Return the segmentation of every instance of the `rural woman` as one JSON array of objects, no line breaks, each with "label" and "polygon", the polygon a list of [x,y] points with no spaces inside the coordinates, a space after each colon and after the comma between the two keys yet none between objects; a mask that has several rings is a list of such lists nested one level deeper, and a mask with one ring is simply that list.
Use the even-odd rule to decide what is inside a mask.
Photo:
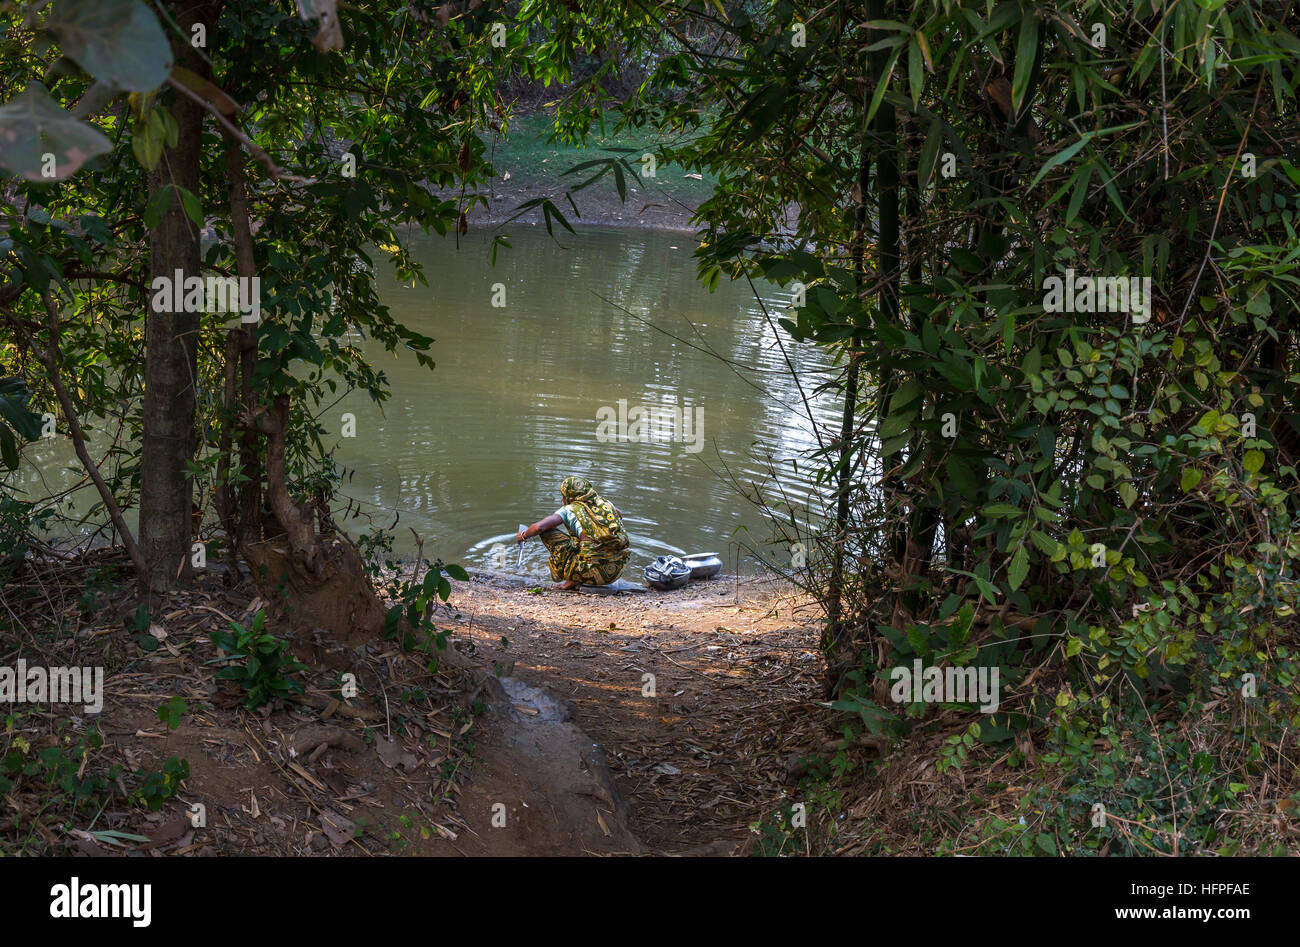
[{"label": "rural woman", "polygon": [[549,551],[549,567],[551,575],[561,589],[572,589],[580,585],[606,585],[616,581],[630,556],[630,540],[623,525],[621,512],[610,502],[599,495],[586,479],[570,476],[562,482],[560,491],[563,505],[556,512],[519,532],[516,538],[519,543],[538,535]]}]

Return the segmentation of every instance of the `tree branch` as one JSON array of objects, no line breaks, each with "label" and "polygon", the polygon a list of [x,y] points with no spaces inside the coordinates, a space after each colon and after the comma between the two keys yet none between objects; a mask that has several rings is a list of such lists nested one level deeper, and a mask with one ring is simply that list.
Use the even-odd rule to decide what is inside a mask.
[{"label": "tree branch", "polygon": [[88,452],[83,432],[73,404],[59,372],[57,342],[59,335],[57,307],[49,291],[41,295],[49,320],[48,325],[49,339],[47,348],[43,351],[37,346],[34,338],[24,325],[18,324],[37,358],[45,366],[66,420],[76,453],[96,487],[134,565],[142,588],[147,589],[149,573],[143,554],[125,521],[113,495]]},{"label": "tree branch", "polygon": [[255,158],[265,166],[269,175],[272,179],[304,184],[314,184],[315,180],[291,174],[278,166],[267,152],[258,146],[235,125],[212,103],[201,96],[173,77],[168,77],[167,85],[193,101],[212,115],[223,128],[227,134],[240,142],[249,152]]}]

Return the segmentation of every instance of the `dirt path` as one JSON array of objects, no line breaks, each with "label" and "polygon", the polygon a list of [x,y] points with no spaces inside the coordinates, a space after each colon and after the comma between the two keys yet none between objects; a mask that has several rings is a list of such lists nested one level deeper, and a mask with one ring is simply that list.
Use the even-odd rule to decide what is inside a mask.
[{"label": "dirt path", "polygon": [[[824,746],[827,715],[814,704],[820,696],[816,613],[783,585],[763,580],[717,579],[671,593],[646,592],[609,597],[523,587],[521,580],[479,576],[454,586],[450,607],[435,614],[454,648],[430,674],[427,657],[384,640],[349,649],[312,637],[292,642],[308,668],[297,675],[306,693],[250,713],[237,686],[218,680],[212,632],[243,624],[266,605],[244,585],[229,589],[214,571],[188,589],[169,593],[149,617],[148,634],[126,627],[137,607],[130,589],[113,589],[91,604],[84,596],[88,569],[126,569],[121,551],[107,550],[77,564],[33,564],[23,584],[0,589],[0,611],[14,617],[13,640],[0,649],[0,667],[24,659],[36,664],[103,668],[103,712],[39,703],[11,707],[0,741],[0,854],[381,855],[732,854],[754,837],[749,827],[792,802],[792,763]],[[184,760],[187,774],[158,794],[160,770]],[[60,789],[70,772],[86,777],[80,802]],[[340,692],[343,671],[355,677],[355,695]],[[138,795],[153,780],[157,812]],[[162,709],[178,701],[175,721],[165,724]],[[270,633],[287,633],[270,619]]]},{"label": "dirt path", "polygon": [[788,774],[801,753],[821,744],[825,715],[813,702],[820,699],[816,611],[790,588],[768,580],[722,578],[690,585],[684,590],[604,596],[538,589],[507,578],[478,577],[454,590],[455,647],[490,666],[574,703],[576,724],[603,748],[619,791],[630,807],[629,827],[650,852],[733,853],[752,836],[748,826],[782,807],[794,785]]}]

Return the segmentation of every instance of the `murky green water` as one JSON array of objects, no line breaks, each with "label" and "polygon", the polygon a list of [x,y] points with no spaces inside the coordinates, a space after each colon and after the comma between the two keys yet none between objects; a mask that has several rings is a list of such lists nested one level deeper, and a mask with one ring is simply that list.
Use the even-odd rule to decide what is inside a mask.
[{"label": "murky green water", "polygon": [[[487,233],[462,238],[461,249],[436,238],[418,247],[431,287],[405,287],[384,279],[380,293],[403,322],[435,339],[436,371],[421,370],[412,359],[383,357],[396,394],[383,413],[359,396],[339,408],[357,414],[358,437],[340,441],[339,460],[357,471],[344,490],[370,508],[399,511],[404,551],[411,551],[413,527],[437,556],[481,566],[515,567],[514,531],[519,523],[533,523],[559,507],[558,484],[568,474],[586,477],[623,511],[635,550],[625,576],[640,581],[640,566],[659,553],[714,551],[724,555],[737,527],[759,528],[762,518],[722,478],[760,484],[770,477],[765,458],[787,459],[814,441],[802,402],[760,306],[747,284],[720,285],[712,295],[697,284],[690,235],[612,230],[561,237],[563,248],[542,231],[518,232],[491,268]],[[793,352],[783,339],[809,390],[818,380],[812,352]],[[526,546],[524,572],[545,570],[545,551],[535,539]],[[789,298],[775,287],[761,287],[774,318]],[[782,479],[795,500],[806,500],[808,485],[789,475]],[[504,290],[505,307],[493,308],[494,283]],[[636,407],[651,411],[649,422],[635,428]]]},{"label": "murky green water", "polygon": [[[623,511],[635,551],[624,577],[639,582],[642,565],[659,553],[719,552],[730,570],[752,571],[754,564],[729,552],[743,526],[755,530],[751,544],[766,536],[762,517],[731,483],[770,485],[774,467],[790,501],[807,502],[810,485],[788,462],[815,440],[776,337],[747,284],[723,284],[709,294],[696,280],[689,234],[610,230],[552,239],[543,231],[524,230],[490,265],[490,232],[469,234],[457,249],[452,239],[428,238],[415,244],[431,285],[401,286],[387,273],[379,289],[399,320],[436,340],[432,373],[407,354],[392,355],[373,345],[367,354],[388,376],[394,395],[381,412],[364,394],[351,395],[322,415],[336,459],[346,471],[338,508],[350,512],[345,525],[354,536],[381,526],[393,533],[395,553],[413,555],[419,533],[427,555],[477,568],[516,569],[516,525],[538,521],[559,507],[558,484],[568,474],[585,476]],[[74,479],[60,468],[74,458],[65,437],[58,444],[29,448],[28,486],[41,475],[50,486]],[[781,337],[809,395],[820,378],[818,353],[794,349]],[[526,545],[524,573],[545,574],[545,550],[535,539]],[[787,303],[788,293],[760,285],[774,320]],[[344,413],[355,415],[355,437],[342,437]],[[816,415],[833,424],[834,406],[822,403]],[[82,490],[74,505],[89,507],[94,490]]]}]

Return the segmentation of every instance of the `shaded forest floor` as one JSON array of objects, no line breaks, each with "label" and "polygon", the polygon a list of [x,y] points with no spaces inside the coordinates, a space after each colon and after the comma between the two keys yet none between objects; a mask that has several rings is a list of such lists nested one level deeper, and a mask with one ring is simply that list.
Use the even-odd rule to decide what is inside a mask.
[{"label": "shaded forest floor", "polygon": [[[237,686],[216,680],[218,652],[208,633],[229,630],[231,621],[247,626],[264,602],[252,596],[248,585],[227,589],[217,569],[207,571],[191,588],[168,595],[143,627],[128,627],[138,606],[132,593],[115,589],[111,577],[130,574],[117,551],[100,551],[75,564],[30,564],[4,592],[4,615],[21,628],[17,645],[5,634],[0,663],[104,667],[104,706],[99,716],[84,715],[82,706],[10,704],[0,740],[0,772],[9,784],[0,807],[0,850],[10,853],[310,854],[430,851],[437,839],[449,852],[466,829],[455,807],[472,749],[476,686],[468,671],[448,665],[430,676],[421,660],[384,641],[349,654],[324,653],[301,678],[305,692],[273,709],[245,710]],[[189,772],[172,795],[161,779],[169,759],[186,760]],[[330,663],[356,674],[359,700],[341,700],[341,674]],[[183,701],[172,729],[159,710],[176,698]]]},{"label": "shaded forest floor", "polygon": [[[264,605],[244,582],[231,589],[214,567],[187,590],[170,593],[144,622],[124,579],[131,570],[119,550],[100,550],[72,563],[31,562],[0,590],[0,670],[17,664],[104,668],[103,712],[47,702],[0,704],[0,854],[153,855],[479,855],[1014,854],[1047,831],[1070,793],[1064,775],[1034,744],[1046,734],[1024,731],[1012,745],[973,747],[967,766],[940,772],[945,745],[971,723],[967,710],[936,708],[893,745],[844,730],[850,718],[822,702],[818,610],[792,586],[762,578],[718,578],[677,591],[602,596],[538,588],[508,576],[480,576],[454,584],[450,601],[432,616],[450,643],[432,674],[426,656],[380,640],[349,650],[325,641],[295,640],[305,692],[261,710],[245,710],[238,686],[216,679],[223,662],[208,633],[247,624]],[[1248,852],[1292,847],[1300,826],[1285,800],[1250,816]],[[344,694],[344,674],[355,675],[356,696]],[[177,785],[174,761],[189,767]]]},{"label": "shaded forest floor", "polygon": [[[511,579],[481,577],[455,584],[451,600],[433,618],[454,633],[434,674],[423,655],[382,640],[349,651],[322,641],[294,644],[311,669],[299,675],[306,691],[269,709],[245,710],[238,686],[215,679],[223,661],[208,633],[247,624],[264,605],[245,583],[231,590],[213,568],[191,588],[168,595],[143,625],[136,620],[137,601],[116,583],[130,569],[118,552],[106,549],[75,563],[31,563],[0,594],[0,665],[103,666],[106,694],[101,714],[87,714],[80,705],[12,704],[0,709],[0,852],[12,854],[404,854],[441,855],[742,853],[752,849],[752,826],[789,803],[798,782],[800,753],[823,744],[829,715],[817,705],[820,678],[815,612],[786,586],[762,580],[715,580],[672,593],[650,592],[608,597],[518,587]],[[174,758],[189,766],[177,789],[166,765]],[[343,697],[344,673],[356,674],[357,696]]]}]

